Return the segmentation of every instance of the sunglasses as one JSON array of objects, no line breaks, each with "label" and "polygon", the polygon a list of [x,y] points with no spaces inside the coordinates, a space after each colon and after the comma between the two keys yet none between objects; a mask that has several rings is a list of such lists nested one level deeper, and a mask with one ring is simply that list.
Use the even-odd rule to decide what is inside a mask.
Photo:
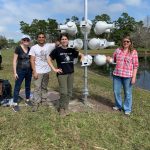
[{"label": "sunglasses", "polygon": [[122,42],[124,43],[129,43],[131,41],[126,40],[124,41]]},{"label": "sunglasses", "polygon": [[23,41],[25,41],[29,42],[31,40],[27,39],[23,39]]}]

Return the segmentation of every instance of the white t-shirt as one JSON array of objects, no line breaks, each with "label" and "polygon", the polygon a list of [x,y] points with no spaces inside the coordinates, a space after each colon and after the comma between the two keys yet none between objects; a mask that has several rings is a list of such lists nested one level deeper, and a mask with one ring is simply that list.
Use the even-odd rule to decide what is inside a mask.
[{"label": "white t-shirt", "polygon": [[51,51],[55,49],[55,44],[53,43],[48,43],[44,44],[44,46],[41,46],[37,44],[31,47],[29,54],[29,55],[34,56],[35,56],[35,68],[37,73],[47,73],[51,71],[51,69],[47,62],[47,57],[50,55]]}]

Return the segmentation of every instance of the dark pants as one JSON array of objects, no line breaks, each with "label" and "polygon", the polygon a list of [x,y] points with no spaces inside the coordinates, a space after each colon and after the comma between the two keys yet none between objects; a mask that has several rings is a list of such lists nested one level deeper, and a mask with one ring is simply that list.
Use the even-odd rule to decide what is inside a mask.
[{"label": "dark pants", "polygon": [[61,108],[65,109],[68,109],[69,102],[72,96],[73,82],[74,78],[74,74],[72,73],[73,74],[58,75],[58,79],[60,91],[60,95],[59,106],[60,110]]},{"label": "dark pants", "polygon": [[18,102],[19,93],[21,88],[21,85],[24,79],[25,79],[25,91],[26,99],[29,99],[30,97],[30,87],[31,83],[32,73],[31,69],[21,69],[17,71],[18,77],[19,78],[15,81],[14,94],[13,93],[14,97],[13,101],[16,103]]},{"label": "dark pants", "polygon": [[2,60],[2,56],[0,54],[0,67],[1,69]]}]

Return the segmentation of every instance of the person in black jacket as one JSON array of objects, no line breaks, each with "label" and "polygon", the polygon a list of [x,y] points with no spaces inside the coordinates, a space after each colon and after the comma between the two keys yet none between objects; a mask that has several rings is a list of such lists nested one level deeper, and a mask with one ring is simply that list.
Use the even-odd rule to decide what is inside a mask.
[{"label": "person in black jacket", "polygon": [[0,45],[0,69],[2,69],[2,60],[1,49],[2,49]]},{"label": "person in black jacket", "polygon": [[16,112],[20,110],[18,103],[19,94],[21,86],[21,85],[24,79],[25,79],[25,91],[26,99],[25,103],[30,106],[32,106],[32,104],[30,100],[30,88],[32,75],[32,71],[30,62],[30,58],[29,54],[30,48],[29,46],[30,42],[30,37],[26,35],[24,35],[21,40],[21,42],[19,46],[15,49],[13,60],[13,69],[15,81],[14,92],[13,96],[13,100],[14,104],[12,108]]},{"label": "person in black jacket", "polygon": [[[65,116],[67,115],[67,111],[69,103],[70,98],[71,100],[72,94],[73,85],[74,75],[74,59],[80,56],[82,60],[83,56],[83,54],[82,54],[74,48],[68,48],[68,41],[69,43],[68,35],[66,34],[62,34],[60,37],[60,46],[55,49],[51,52],[50,57],[48,57],[48,63],[51,67],[53,70],[53,71],[57,73],[58,83],[59,81],[60,95],[59,106],[58,110],[60,114],[60,115]],[[52,61],[52,60],[56,60],[57,65],[57,69],[53,66]]]}]

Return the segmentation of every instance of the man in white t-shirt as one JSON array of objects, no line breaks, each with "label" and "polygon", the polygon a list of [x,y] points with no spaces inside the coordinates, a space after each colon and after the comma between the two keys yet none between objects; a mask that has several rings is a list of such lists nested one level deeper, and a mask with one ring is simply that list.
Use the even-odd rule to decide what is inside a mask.
[{"label": "man in white t-shirt", "polygon": [[33,100],[34,106],[33,111],[36,111],[39,105],[39,103],[43,102],[47,102],[47,88],[49,80],[49,73],[51,70],[47,62],[47,57],[50,55],[51,51],[55,49],[55,43],[45,43],[46,41],[46,37],[44,33],[39,33],[37,37],[37,42],[39,43],[31,47],[29,54],[31,56],[30,59],[33,73],[34,83],[34,89]]}]

